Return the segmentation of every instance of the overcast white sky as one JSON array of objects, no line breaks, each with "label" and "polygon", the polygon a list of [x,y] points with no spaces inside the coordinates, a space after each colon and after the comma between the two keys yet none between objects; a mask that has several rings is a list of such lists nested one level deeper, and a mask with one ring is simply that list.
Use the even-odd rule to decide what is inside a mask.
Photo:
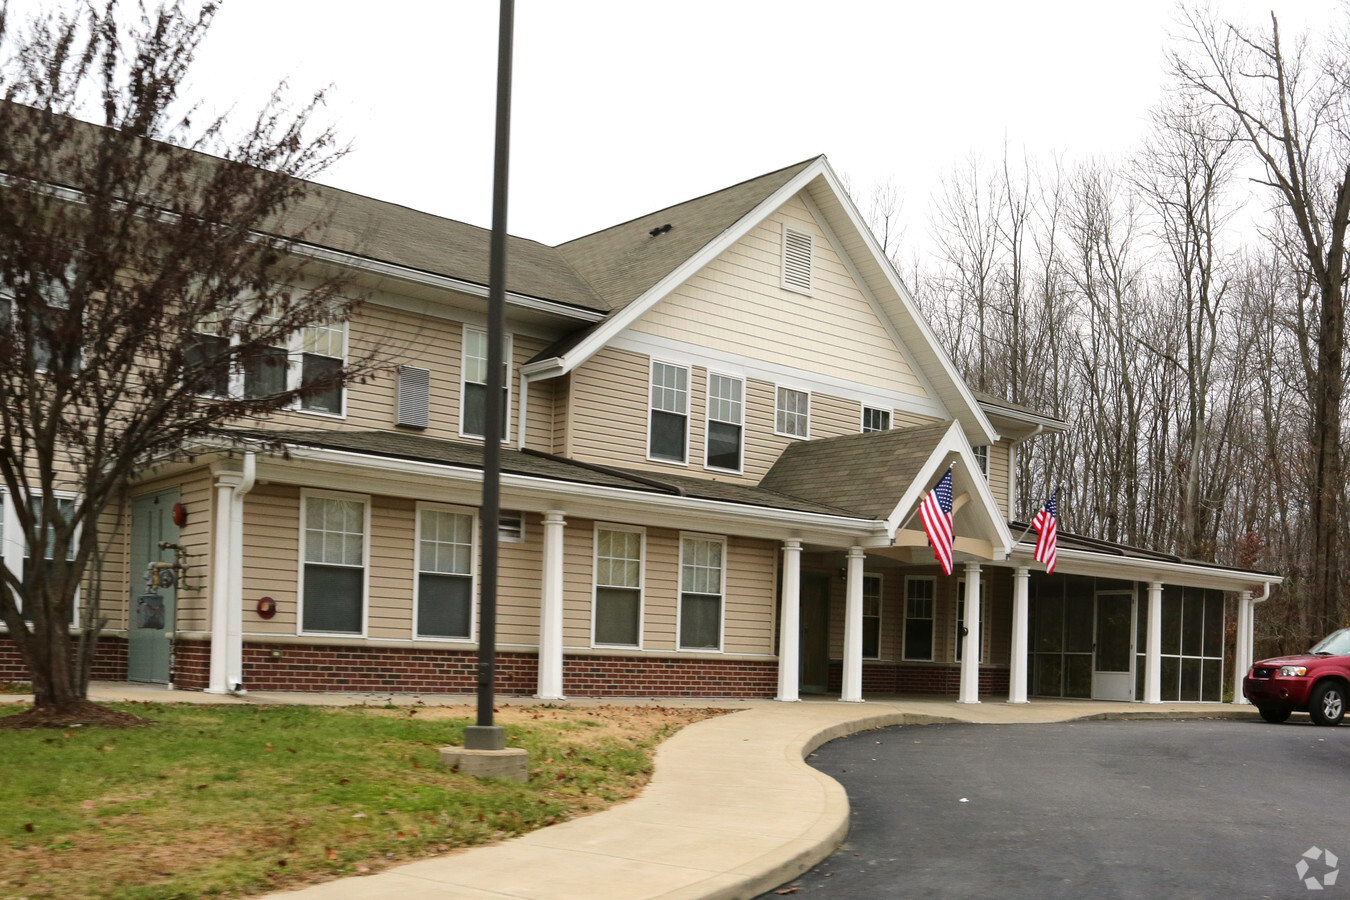
[{"label": "overcast white sky", "polygon": [[[922,240],[928,203],[938,178],[971,151],[996,158],[1004,142],[1037,158],[1059,151],[1072,159],[1093,154],[1119,159],[1134,146],[1162,89],[1166,35],[1175,28],[1175,0],[975,2],[728,0],[629,1],[517,0],[509,225],[514,234],[554,244],[824,152],[857,190],[890,178],[901,190],[914,239]],[[243,114],[255,110],[278,79],[287,78],[298,96],[331,84],[329,112],[354,151],[322,179],[335,186],[479,225],[490,225],[497,0],[226,0],[191,77],[191,91],[214,107],[235,103]],[[1264,19],[1274,7],[1286,32],[1331,20],[1340,13],[1333,0],[1221,0],[1228,17]]]}]

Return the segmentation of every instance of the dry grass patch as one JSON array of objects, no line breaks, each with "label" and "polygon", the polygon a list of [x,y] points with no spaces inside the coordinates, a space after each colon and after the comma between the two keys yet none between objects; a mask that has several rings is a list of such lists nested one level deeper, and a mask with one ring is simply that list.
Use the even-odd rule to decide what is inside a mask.
[{"label": "dry grass patch", "polygon": [[528,784],[477,780],[439,766],[437,750],[462,741],[463,727],[473,723],[471,707],[349,708],[131,705],[121,707],[152,720],[155,726],[128,730],[0,731],[0,755],[23,763],[21,776],[0,780],[0,896],[19,898],[107,898],[111,900],[154,900],[210,896],[237,897],[353,874],[512,836],[602,809],[637,794],[649,779],[655,745],[686,724],[720,713],[716,710],[649,707],[502,707],[496,719],[506,729],[508,745],[527,748],[532,769]]}]

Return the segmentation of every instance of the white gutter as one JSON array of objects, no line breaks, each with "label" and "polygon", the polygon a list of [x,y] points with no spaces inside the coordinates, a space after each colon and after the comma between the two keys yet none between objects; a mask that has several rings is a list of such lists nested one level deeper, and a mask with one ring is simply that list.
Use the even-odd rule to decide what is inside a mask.
[{"label": "white gutter", "polygon": [[[1105,563],[1111,568],[1121,568],[1141,576],[1138,580],[1157,580],[1171,583],[1195,586],[1197,581],[1206,581],[1219,590],[1241,590],[1255,582],[1254,572],[1163,560],[1152,560],[1135,557],[1118,556],[1101,552],[1060,548],[1056,552],[1060,563],[1085,563],[1100,567]],[[1034,563],[1034,543],[1019,543],[1011,555]],[[1266,580],[1266,592],[1261,599],[1268,597],[1270,585],[1283,583],[1283,577],[1260,573],[1259,578]],[[1178,580],[1176,576],[1193,576],[1187,581]]]}]

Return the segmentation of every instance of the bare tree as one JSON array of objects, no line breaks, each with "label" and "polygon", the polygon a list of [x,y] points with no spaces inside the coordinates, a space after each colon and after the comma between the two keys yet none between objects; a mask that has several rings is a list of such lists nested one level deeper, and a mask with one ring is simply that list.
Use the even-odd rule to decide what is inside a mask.
[{"label": "bare tree", "polygon": [[1287,46],[1273,13],[1269,30],[1260,32],[1219,20],[1207,11],[1184,12],[1186,34],[1172,61],[1177,77],[1230,119],[1265,171],[1261,183],[1278,199],[1289,240],[1298,247],[1311,287],[1312,315],[1306,323],[1307,375],[1311,409],[1309,466],[1314,485],[1311,500],[1310,638],[1326,632],[1340,622],[1343,605],[1340,571],[1342,464],[1342,404],[1344,388],[1346,233],[1350,218],[1350,70],[1343,47],[1333,44],[1317,55],[1302,38]]},{"label": "bare tree", "polygon": [[[336,156],[331,130],[308,136],[319,97],[289,113],[278,94],[237,140],[226,140],[227,122],[211,121],[192,136],[192,112],[175,118],[179,88],[215,10],[210,4],[194,12],[172,1],[124,18],[111,1],[105,7],[33,20],[21,36],[0,11],[0,406],[0,474],[18,520],[4,523],[7,539],[19,532],[32,557],[22,573],[0,565],[0,613],[34,680],[37,719],[48,721],[93,713],[84,699],[98,632],[105,623],[95,591],[86,591],[77,628],[72,632],[74,597],[100,555],[108,515],[146,462],[206,440],[229,441],[233,426],[298,403],[321,402],[368,363],[296,368],[285,351],[290,334],[311,334],[350,315],[351,303],[331,276],[305,265],[296,245],[322,223],[322,214],[306,209],[306,182]],[[98,113],[98,128],[75,118],[88,107]]]}]

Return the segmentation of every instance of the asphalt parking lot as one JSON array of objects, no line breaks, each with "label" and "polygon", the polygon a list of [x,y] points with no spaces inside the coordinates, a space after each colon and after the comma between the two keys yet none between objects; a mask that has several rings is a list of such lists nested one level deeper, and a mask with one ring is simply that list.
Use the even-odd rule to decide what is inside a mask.
[{"label": "asphalt parking lot", "polygon": [[[819,748],[808,762],[839,781],[848,791],[852,818],[848,839],[833,855],[800,878],[761,896],[767,900],[786,895],[850,898],[1273,898],[1350,896],[1350,727],[1320,728],[1298,714],[1286,725],[1230,720],[1080,722],[1049,725],[938,725],[891,728],[852,735]],[[1316,879],[1320,890],[1310,889],[1303,879]],[[1314,846],[1321,853],[1314,859],[1303,857]]]}]

